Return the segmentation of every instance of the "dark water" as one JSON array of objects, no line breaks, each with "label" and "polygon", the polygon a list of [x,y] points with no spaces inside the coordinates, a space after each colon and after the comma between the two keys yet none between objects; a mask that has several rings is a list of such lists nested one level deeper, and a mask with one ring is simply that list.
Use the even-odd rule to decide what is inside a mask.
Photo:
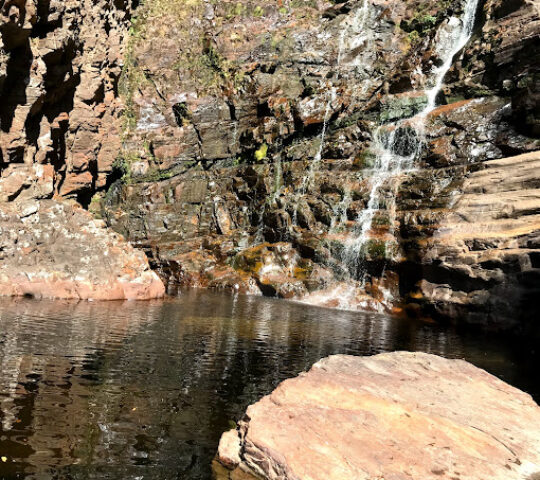
[{"label": "dark water", "polygon": [[476,334],[460,335],[449,329],[376,315],[328,310],[266,298],[225,295],[191,291],[178,298],[152,302],[75,303],[58,301],[0,300],[0,456],[8,460],[0,463],[0,478],[77,479],[211,479],[210,464],[222,432],[230,428],[232,421],[238,420],[247,406],[272,390],[281,380],[296,375],[324,356],[335,353],[366,354],[397,350],[417,350],[466,359],[539,397],[540,387],[534,367],[534,353],[522,344]]}]

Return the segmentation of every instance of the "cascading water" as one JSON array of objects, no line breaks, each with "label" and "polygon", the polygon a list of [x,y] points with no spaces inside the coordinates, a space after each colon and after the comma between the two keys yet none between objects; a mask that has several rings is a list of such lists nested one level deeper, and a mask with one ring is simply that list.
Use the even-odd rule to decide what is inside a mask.
[{"label": "cascading water", "polygon": [[432,71],[433,84],[432,88],[426,91],[428,101],[427,105],[420,115],[424,117],[435,108],[437,97],[443,86],[445,76],[452,66],[453,59],[458,52],[467,44],[473,32],[479,0],[466,0],[464,13],[461,19],[456,17],[451,17],[448,22],[450,29],[449,34],[445,37],[443,37],[438,45],[436,52],[443,61],[443,64]]},{"label": "cascading water", "polygon": [[307,175],[304,175],[301,190],[301,195],[305,194],[309,186],[314,179],[316,172],[321,161],[328,124],[332,103],[336,97],[336,92],[334,88],[331,88],[328,93],[328,99],[326,103],[324,116],[323,119],[323,127],[321,133],[319,146],[317,152],[310,165]]},{"label": "cascading water", "polygon": [[[373,133],[373,148],[375,156],[375,161],[370,177],[371,183],[367,205],[356,220],[356,238],[345,247],[343,258],[344,262],[350,270],[357,273],[363,259],[375,216],[384,206],[389,213],[395,211],[395,191],[391,191],[389,196],[385,198],[383,188],[389,179],[394,178],[412,168],[415,158],[420,154],[421,143],[412,129],[399,123],[390,130],[380,125]],[[387,218],[388,224],[392,226],[394,218]]]},{"label": "cascading water", "polygon": [[[369,5],[368,0],[363,0],[362,6],[358,9],[350,22],[345,25],[340,35],[339,48],[337,63],[338,68],[342,64],[343,56],[346,50],[351,51],[357,48],[365,42],[369,35],[366,26],[369,15]],[[350,31],[354,28],[360,33],[352,38],[350,35]],[[348,39],[353,44],[346,45]]]},{"label": "cascading water", "polygon": [[[343,255],[343,262],[356,277],[363,281],[365,276],[362,266],[375,216],[384,206],[390,215],[388,222],[392,226],[395,221],[395,205],[399,176],[413,167],[422,150],[425,118],[435,108],[437,98],[443,86],[445,76],[451,68],[454,56],[466,45],[472,34],[479,0],[466,0],[465,8],[462,17],[451,17],[440,31],[435,52],[442,62],[441,66],[434,68],[429,76],[428,83],[432,87],[424,91],[427,98],[426,106],[413,117],[395,123],[377,127],[373,135],[373,149],[375,156],[375,164],[371,174],[371,186],[366,207],[357,219],[357,237],[346,246]],[[392,179],[395,180],[389,191],[383,187]]]},{"label": "cascading water", "polygon": [[[336,66],[338,73],[342,64],[345,50],[351,50],[362,44],[368,37],[365,27],[369,16],[369,5],[368,0],[363,0],[362,6],[357,11],[350,22],[345,25],[341,32],[340,36]],[[323,127],[320,136],[320,140],[317,152],[310,165],[308,172],[303,178],[301,187],[295,201],[295,208],[293,218],[293,223],[297,224],[297,216],[299,204],[299,200],[305,195],[309,187],[314,180],[321,161],[324,148],[326,135],[331,112],[332,103],[335,101],[337,92],[335,88],[331,87],[328,90],[323,121]],[[354,45],[346,45],[349,34],[352,27],[359,31],[359,35],[355,37]]]},{"label": "cascading water", "polygon": [[329,232],[333,233],[337,232],[339,227],[345,225],[348,218],[347,211],[352,201],[351,189],[346,186],[344,190],[342,200],[333,208],[333,212],[331,224]]}]

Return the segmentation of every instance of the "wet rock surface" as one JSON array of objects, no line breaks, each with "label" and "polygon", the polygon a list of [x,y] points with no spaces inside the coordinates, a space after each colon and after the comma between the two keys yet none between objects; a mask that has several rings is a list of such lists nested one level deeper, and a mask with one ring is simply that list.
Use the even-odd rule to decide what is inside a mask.
[{"label": "wet rock surface", "polygon": [[[319,1],[263,3],[256,0],[209,2],[158,1],[40,2],[1,2],[0,89],[3,102],[0,108],[0,202],[69,198],[79,203],[147,254],[151,265],[167,284],[216,288],[293,298],[334,307],[386,311],[404,308],[415,315],[467,320],[511,329],[507,316],[490,302],[503,291],[518,317],[511,325],[522,325],[537,317],[538,309],[525,308],[538,288],[522,260],[519,273],[512,252],[498,258],[502,265],[479,285],[473,258],[432,248],[431,238],[464,194],[464,182],[491,161],[538,151],[538,63],[540,22],[538,2],[489,0],[478,4],[472,36],[454,56],[436,100],[439,107],[425,114],[437,72],[471,2],[459,0],[398,2],[353,0],[341,3]],[[414,158],[381,174],[381,149],[399,158]],[[459,305],[474,305],[474,315],[463,315]],[[535,237],[536,225],[529,222],[526,237]],[[480,237],[473,250],[490,250]],[[513,248],[537,249],[518,240]],[[452,270],[450,279],[441,279],[439,273]]]},{"label": "wet rock surface", "polygon": [[225,478],[248,478],[249,473],[265,479],[340,479],[347,478],[370,479],[451,479],[476,480],[480,478],[501,479],[535,479],[540,471],[540,409],[531,397],[463,360],[449,360],[423,353],[394,352],[368,357],[338,355],[326,358],[316,363],[309,372],[284,382],[271,394],[249,407],[237,430],[227,432],[221,440],[217,460],[229,467],[236,464],[234,471],[227,473],[217,463],[215,471]]},{"label": "wet rock surface", "polygon": [[[126,107],[127,123],[121,169],[124,175],[96,204],[109,225],[145,250],[151,263],[167,283],[229,289],[299,299],[333,307],[389,310],[404,307],[415,315],[462,319],[453,298],[424,293],[431,269],[443,261],[427,247],[438,226],[459,202],[464,182],[487,162],[539,150],[535,121],[538,10],[535,2],[522,2],[510,8],[495,0],[483,3],[478,10],[474,34],[456,58],[438,98],[440,106],[423,119],[406,120],[426,108],[430,72],[441,63],[439,44],[457,20],[447,20],[463,14],[464,2],[376,2],[312,2],[271,6],[254,2],[173,4],[164,10],[150,4],[140,11],[121,84]],[[369,209],[379,149],[391,139],[393,154],[407,156],[419,150],[413,169],[388,174],[377,189],[378,205],[365,239],[359,248],[362,215]],[[512,285],[521,292],[506,299],[519,311],[515,324],[530,322],[537,314],[524,306],[535,287],[524,287],[505,266],[500,269],[499,285]],[[486,282],[475,297],[475,312],[491,326],[512,328],[487,299],[499,295],[494,283]],[[475,274],[461,267],[463,285],[448,287],[462,292]],[[528,235],[535,236],[536,226],[530,222]]]},{"label": "wet rock surface", "polygon": [[26,296],[40,298],[64,298],[106,300],[129,299],[147,299],[163,296],[165,288],[156,273],[151,271],[144,253],[133,248],[118,234],[107,229],[103,221],[94,219],[92,215],[79,206],[48,200],[29,200],[0,205],[0,296]]}]

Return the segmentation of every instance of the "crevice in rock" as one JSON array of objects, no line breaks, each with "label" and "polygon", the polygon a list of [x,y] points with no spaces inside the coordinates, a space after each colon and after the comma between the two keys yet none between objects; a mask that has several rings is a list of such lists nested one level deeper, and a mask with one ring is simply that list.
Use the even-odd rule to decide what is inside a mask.
[{"label": "crevice in rock", "polygon": [[[27,101],[26,89],[30,74],[30,68],[32,64],[33,57],[28,38],[23,45],[15,48],[9,52],[9,57],[6,69],[7,74],[3,84],[1,95],[2,101],[0,104],[0,127],[3,132],[9,132],[12,127],[16,110],[19,105],[25,105]],[[4,32],[1,33],[5,44],[6,42]]]}]

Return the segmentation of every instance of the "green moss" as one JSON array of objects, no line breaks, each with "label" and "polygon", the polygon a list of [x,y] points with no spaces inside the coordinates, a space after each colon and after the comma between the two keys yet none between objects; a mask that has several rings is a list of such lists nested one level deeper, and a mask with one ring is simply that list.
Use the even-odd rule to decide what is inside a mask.
[{"label": "green moss", "polygon": [[90,203],[88,207],[88,211],[93,214],[95,218],[101,219],[102,217],[103,208],[104,192],[99,192],[92,196]]},{"label": "green moss", "polygon": [[468,88],[466,94],[468,98],[490,97],[494,95],[494,92],[488,88],[483,86],[474,86]]},{"label": "green moss", "polygon": [[446,97],[447,103],[449,104],[456,103],[462,101],[466,99],[466,97],[462,95],[452,95],[454,96],[450,96]]},{"label": "green moss", "polygon": [[219,73],[223,73],[223,58],[213,45],[211,44],[209,40],[206,40],[207,46],[206,44],[204,50],[205,60],[209,67]]},{"label": "green moss", "polygon": [[420,40],[420,35],[418,31],[414,30],[408,34],[408,40],[413,46],[418,44]]},{"label": "green moss", "polygon": [[[398,27],[410,34],[414,31],[418,32],[414,36],[422,37],[430,34],[434,32],[435,28],[447,15],[446,11],[451,5],[451,0],[440,0],[434,5],[432,1],[421,4],[417,7],[414,17],[408,20],[402,19]],[[433,15],[429,12],[436,12],[436,16]]]},{"label": "green moss", "polygon": [[357,125],[360,120],[364,114],[364,112],[355,112],[355,113],[340,119],[336,121],[330,125],[330,131],[334,131],[342,128],[346,128],[355,125]]},{"label": "green moss", "polygon": [[372,223],[373,223],[374,226],[388,226],[391,224],[390,220],[387,216],[383,216],[379,215],[374,218]]},{"label": "green moss", "polygon": [[175,176],[177,174],[171,170],[161,170],[156,168],[151,170],[147,173],[145,175],[139,176],[135,179],[136,183],[153,182],[157,182],[169,179]]},{"label": "green moss", "polygon": [[376,156],[373,152],[368,149],[365,149],[355,158],[354,162],[354,166],[361,169],[369,168],[373,168],[376,160]]},{"label": "green moss", "polygon": [[131,164],[135,161],[140,159],[134,155],[126,155],[126,152],[124,152],[113,161],[112,168],[112,176],[120,179],[124,183],[128,183],[131,178]]},{"label": "green moss", "polygon": [[246,14],[247,8],[244,4],[240,3],[238,3],[232,7],[232,12],[229,12],[233,15],[231,16],[241,16]]},{"label": "green moss", "polygon": [[371,239],[367,241],[365,246],[365,250],[369,257],[373,260],[382,259],[386,258],[386,243],[383,241],[375,239]]},{"label": "green moss", "polygon": [[429,14],[424,14],[419,18],[419,22],[424,28],[422,29],[429,29],[433,27],[437,22],[437,18]]}]

